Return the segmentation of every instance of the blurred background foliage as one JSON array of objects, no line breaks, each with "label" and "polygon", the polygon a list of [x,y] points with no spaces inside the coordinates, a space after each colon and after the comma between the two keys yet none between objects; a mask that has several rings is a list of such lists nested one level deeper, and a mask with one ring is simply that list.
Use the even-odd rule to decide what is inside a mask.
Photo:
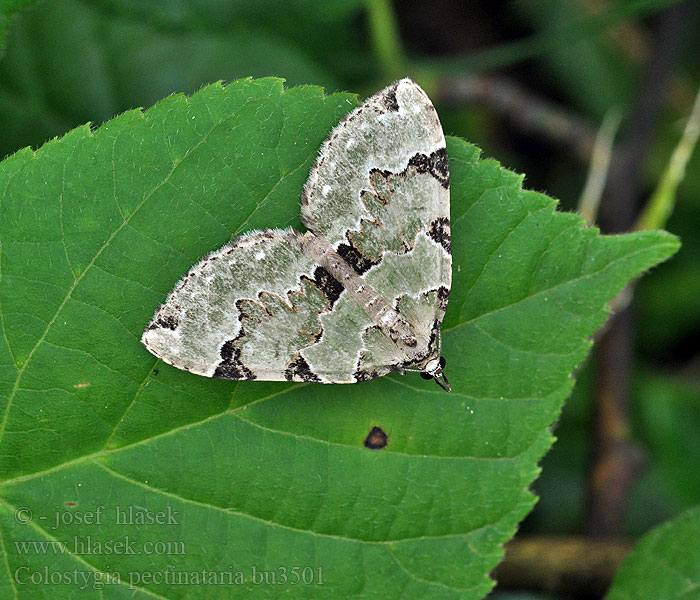
[{"label": "blurred background foliage", "polygon": [[[637,212],[654,189],[681,134],[700,81],[700,3],[665,0],[406,0],[392,4],[384,0],[119,0],[50,0],[1,0],[0,11],[0,158],[28,145],[35,147],[85,122],[100,123],[130,108],[147,107],[173,92],[191,93],[209,82],[249,76],[281,76],[289,86],[315,83],[331,91],[350,90],[366,96],[404,74],[415,78],[433,98],[447,134],[465,137],[509,168],[527,174],[525,186],[559,197],[563,210],[576,210],[589,167],[592,140],[610,110],[621,113],[620,135],[635,131],[634,108],[650,96],[649,139],[635,177]],[[694,152],[679,190],[675,210],[665,227],[684,242],[678,255],[639,281],[633,302],[632,359],[619,365],[629,371],[630,428],[641,458],[630,492],[622,534],[634,537],[700,501],[700,268],[700,152]],[[585,494],[591,446],[596,367],[595,350],[578,375],[578,383],[555,430],[559,440],[542,464],[543,473],[534,486],[541,500],[518,534],[576,534],[586,530]],[[661,90],[649,90],[655,58],[671,46],[678,49],[662,67],[667,71]],[[602,211],[607,214],[607,230],[621,230],[614,196],[603,197]]]}]

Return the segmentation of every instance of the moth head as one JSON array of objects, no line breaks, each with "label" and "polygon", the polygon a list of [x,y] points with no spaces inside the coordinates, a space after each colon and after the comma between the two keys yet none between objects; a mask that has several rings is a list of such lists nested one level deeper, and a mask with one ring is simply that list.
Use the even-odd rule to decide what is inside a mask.
[{"label": "moth head", "polygon": [[451,392],[451,387],[444,373],[444,367],[446,362],[443,356],[439,356],[428,361],[420,372],[420,376],[424,379],[434,379],[438,385],[448,392]]}]

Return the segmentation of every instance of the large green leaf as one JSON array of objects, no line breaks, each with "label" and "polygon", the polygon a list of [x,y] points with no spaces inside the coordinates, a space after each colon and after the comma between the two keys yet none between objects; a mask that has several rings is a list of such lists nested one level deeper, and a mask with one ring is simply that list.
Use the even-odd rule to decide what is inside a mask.
[{"label": "large green leaf", "polygon": [[[606,317],[605,304],[630,278],[671,255],[679,246],[675,238],[659,231],[604,238],[573,214],[556,213],[552,198],[519,188],[523,178],[479,158],[477,149],[458,139],[449,139],[454,255],[453,291],[444,328],[443,347],[454,392],[449,394],[416,376],[394,375],[354,386],[213,381],[160,364],[138,342],[144,326],[175,281],[202,255],[250,228],[299,225],[298,195],[326,132],[357,103],[352,95],[323,96],[321,88],[299,87],[284,91],[280,79],[265,79],[208,86],[190,98],[171,96],[145,112],[129,111],[95,130],[82,127],[32,153],[26,149],[0,163],[0,395],[3,400],[0,425],[0,519],[3,562],[0,591],[20,597],[70,598],[78,583],[42,584],[44,574],[78,571],[97,578],[116,573],[122,579],[99,592],[88,586],[84,597],[128,597],[130,576],[138,598],[154,595],[165,598],[291,597],[480,598],[492,585],[487,575],[502,555],[501,546],[535,502],[527,488],[538,473],[537,462],[553,441],[549,430],[573,384],[571,374],[589,349],[588,338]],[[203,571],[242,573],[243,584],[177,585],[165,576]],[[174,523],[118,524],[115,507],[144,514],[175,510]],[[264,585],[255,576],[300,567],[312,585]],[[74,537],[101,543],[129,540],[137,554],[74,545]],[[390,446],[378,452],[362,445],[374,425],[387,431]],[[27,541],[68,543],[62,553],[21,544]],[[103,505],[99,526],[81,517]],[[150,542],[174,542],[155,551]]]},{"label": "large green leaf", "polygon": [[646,600],[650,598],[694,600],[700,599],[700,521],[700,507],[695,507],[646,534],[625,559],[617,572],[612,588],[606,596],[606,600]]}]

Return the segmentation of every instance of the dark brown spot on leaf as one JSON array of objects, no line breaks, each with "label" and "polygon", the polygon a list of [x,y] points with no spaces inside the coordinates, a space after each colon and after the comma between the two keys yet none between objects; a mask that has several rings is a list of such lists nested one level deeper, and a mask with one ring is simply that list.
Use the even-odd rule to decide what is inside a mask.
[{"label": "dark brown spot on leaf", "polygon": [[388,437],[385,431],[379,427],[376,426],[372,428],[364,441],[364,446],[369,449],[374,450],[382,449],[388,445]]}]

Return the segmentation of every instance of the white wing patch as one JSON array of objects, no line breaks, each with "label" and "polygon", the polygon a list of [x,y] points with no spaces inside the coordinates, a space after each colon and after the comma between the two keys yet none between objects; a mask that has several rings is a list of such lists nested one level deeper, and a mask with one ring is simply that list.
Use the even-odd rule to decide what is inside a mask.
[{"label": "white wing patch", "polygon": [[384,89],[345,117],[329,134],[310,173],[302,195],[302,221],[311,230],[304,234],[293,229],[252,231],[202,259],[176,286],[145,329],[142,340],[150,352],[176,367],[201,375],[225,378],[349,383],[370,379],[394,371],[417,370],[449,390],[439,354],[439,330],[447,305],[451,281],[451,252],[449,222],[449,176],[445,142],[439,119],[427,95],[412,81],[405,78]]}]

